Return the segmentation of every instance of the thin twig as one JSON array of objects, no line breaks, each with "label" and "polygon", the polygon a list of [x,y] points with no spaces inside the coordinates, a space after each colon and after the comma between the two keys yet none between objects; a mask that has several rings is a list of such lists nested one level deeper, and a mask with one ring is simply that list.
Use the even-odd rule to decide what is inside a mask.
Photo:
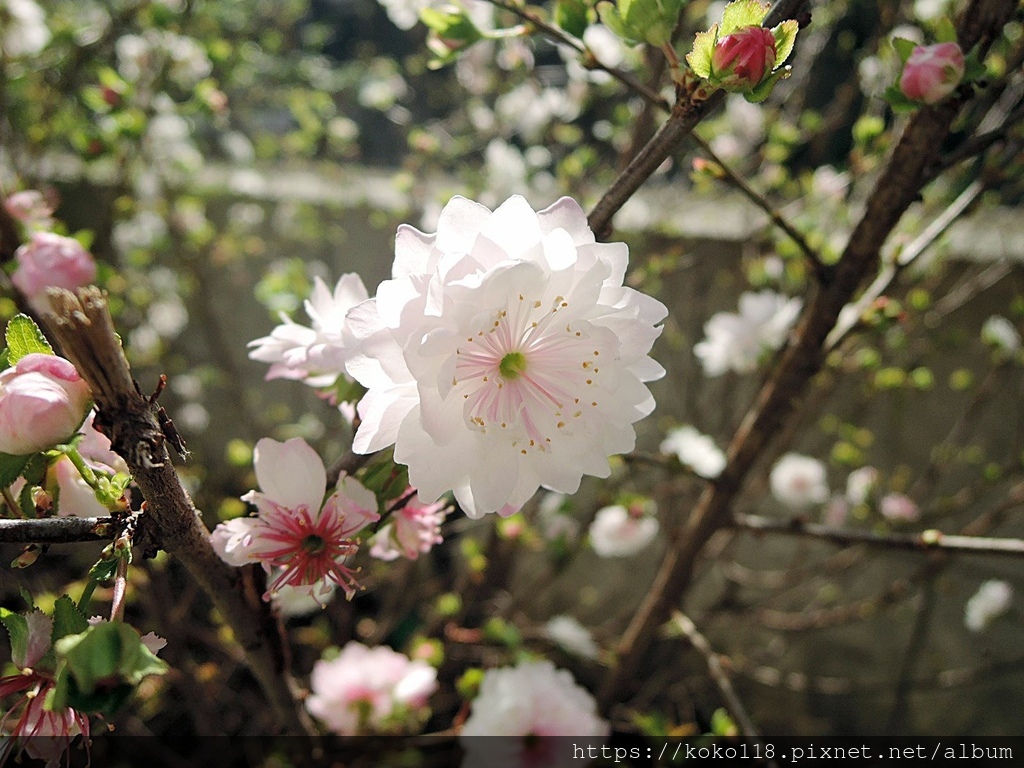
[{"label": "thin twig", "polygon": [[715,653],[707,639],[701,634],[692,620],[680,611],[673,614],[672,625],[680,631],[705,660],[711,677],[715,683],[729,712],[743,736],[756,741],[760,739],[760,734],[735,691],[730,678],[722,664],[719,655]]},{"label": "thin twig", "polygon": [[33,543],[42,544],[77,543],[95,541],[109,541],[117,535],[116,521],[110,517],[64,517],[60,518],[25,519],[0,519],[0,543]]},{"label": "thin twig", "polygon": [[761,533],[771,533],[822,539],[838,545],[866,544],[883,548],[923,552],[941,551],[1005,556],[1024,557],[1024,539],[992,538],[944,534],[936,530],[928,530],[918,533],[890,533],[884,534],[866,530],[847,529],[809,522],[801,518],[775,519],[752,515],[737,514],[732,516],[731,526],[741,529]]}]

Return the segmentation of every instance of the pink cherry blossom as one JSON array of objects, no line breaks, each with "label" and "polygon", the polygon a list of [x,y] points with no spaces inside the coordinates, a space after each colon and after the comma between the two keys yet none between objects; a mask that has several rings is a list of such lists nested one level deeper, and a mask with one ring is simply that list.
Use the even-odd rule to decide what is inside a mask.
[{"label": "pink cherry blossom", "polygon": [[904,66],[900,81],[900,89],[907,98],[931,105],[943,100],[953,92],[962,80],[965,69],[965,60],[962,50],[956,42],[948,42],[927,46],[916,46]]},{"label": "pink cherry blossom", "polygon": [[813,505],[824,504],[829,498],[829,491],[825,466],[813,457],[792,453],[788,453],[779,459],[770,472],[769,482],[772,493],[778,501],[794,510],[800,510]]},{"label": "pink cherry blossom", "polygon": [[273,576],[265,599],[284,586],[300,587],[324,582],[340,585],[351,599],[358,586],[354,570],[346,562],[358,549],[357,534],[370,523],[379,519],[376,497],[354,478],[342,475],[335,489],[325,500],[326,472],[322,460],[301,438],[293,438],[283,443],[265,437],[258,442],[254,452],[254,467],[261,491],[250,491],[241,498],[257,507],[257,516],[250,518],[238,518],[218,525],[212,535],[212,544],[225,562],[235,566],[257,561]]},{"label": "pink cherry blossom", "polygon": [[373,733],[403,733],[425,717],[428,698],[437,690],[437,671],[424,661],[415,661],[385,646],[370,648],[354,641],[348,643],[334,660],[317,660],[311,675],[312,694],[306,701],[307,710],[333,732],[344,736],[363,735]]},{"label": "pink cherry blossom", "polygon": [[34,353],[22,357],[15,366],[0,372],[0,452],[18,455],[26,455],[47,449],[70,438],[82,423],[89,408],[91,394],[88,386],[80,376],[72,363],[54,355]]},{"label": "pink cherry blossom", "polygon": [[920,511],[916,503],[906,495],[897,493],[889,493],[882,497],[879,503],[879,512],[888,520],[895,522],[916,522],[920,517]]},{"label": "pink cherry blossom", "polygon": [[436,234],[425,234],[405,224],[398,229],[392,279],[379,285],[376,297],[353,308],[346,319],[361,344],[346,369],[369,390],[359,403],[360,425],[353,448],[364,454],[395,444],[395,460],[409,466],[410,479],[424,499],[435,499],[450,489],[469,516],[519,509],[540,486],[568,493],[576,492],[583,474],[605,477],[610,473],[607,456],[631,450],[636,440],[633,424],[652,410],[655,404],[644,383],[665,373],[648,355],[667,309],[659,302],[622,285],[629,254],[624,243],[597,243],[579,204],[566,197],[538,213],[516,195],[494,210],[457,196],[442,210]]},{"label": "pink cherry blossom", "polygon": [[417,559],[421,553],[429,552],[433,546],[442,542],[440,527],[445,518],[448,503],[444,500],[429,504],[424,504],[415,493],[408,501],[392,515],[391,521],[375,534],[370,554],[378,559],[389,561],[403,556],[411,560]]},{"label": "pink cherry blossom", "polygon": [[37,190],[24,190],[12,194],[3,202],[8,213],[14,218],[29,227],[47,228],[53,225],[53,207],[43,194]]},{"label": "pink cherry blossom", "polygon": [[18,248],[15,255],[17,266],[11,277],[12,283],[22,292],[36,311],[44,311],[50,306],[45,292],[48,287],[57,287],[72,290],[89,284],[95,280],[97,267],[94,258],[77,240],[48,232],[34,232],[29,243]]}]

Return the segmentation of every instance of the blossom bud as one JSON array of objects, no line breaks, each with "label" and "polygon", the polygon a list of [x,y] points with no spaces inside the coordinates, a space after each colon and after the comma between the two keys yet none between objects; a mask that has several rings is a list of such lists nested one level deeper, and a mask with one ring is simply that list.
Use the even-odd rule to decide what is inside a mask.
[{"label": "blossom bud", "polygon": [[740,29],[718,40],[711,61],[712,79],[725,87],[753,88],[760,84],[773,69],[776,62],[776,41],[771,31],[760,26],[752,25]]},{"label": "blossom bud", "polygon": [[900,80],[900,89],[907,98],[927,104],[935,104],[944,99],[953,92],[962,80],[965,69],[965,58],[958,44],[952,41],[928,46],[916,46],[905,64]]},{"label": "blossom bud", "polygon": [[26,455],[47,449],[71,437],[82,423],[90,407],[90,389],[70,361],[53,355],[34,353],[22,357],[15,366],[0,373],[0,452],[17,455]]},{"label": "blossom bud", "polygon": [[20,247],[16,252],[17,268],[10,278],[15,286],[24,294],[35,309],[42,310],[49,307],[45,292],[47,287],[58,287],[73,290],[92,282],[96,275],[96,264],[92,256],[77,240],[48,232],[35,232],[30,242]]},{"label": "blossom bud", "polygon": [[4,202],[4,206],[8,213],[18,221],[28,226],[48,226],[52,224],[53,207],[41,191],[35,190],[24,190],[11,194]]}]

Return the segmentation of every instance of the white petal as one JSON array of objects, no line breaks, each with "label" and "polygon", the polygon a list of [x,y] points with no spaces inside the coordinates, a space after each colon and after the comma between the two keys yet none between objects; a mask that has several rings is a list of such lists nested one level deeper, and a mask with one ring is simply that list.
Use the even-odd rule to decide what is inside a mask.
[{"label": "white petal", "polygon": [[268,497],[282,506],[292,509],[305,505],[314,510],[319,510],[326,490],[326,472],[323,462],[317,453],[301,438],[293,438],[283,443],[264,437],[257,444],[254,451],[254,466],[259,486]]}]

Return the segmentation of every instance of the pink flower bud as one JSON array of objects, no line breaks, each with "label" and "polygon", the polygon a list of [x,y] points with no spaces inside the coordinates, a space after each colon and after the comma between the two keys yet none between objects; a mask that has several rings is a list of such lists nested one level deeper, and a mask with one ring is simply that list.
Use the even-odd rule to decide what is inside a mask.
[{"label": "pink flower bud", "polygon": [[92,282],[96,275],[96,264],[92,256],[77,240],[48,232],[35,232],[30,242],[20,247],[16,252],[17,268],[10,278],[15,286],[26,296],[33,307],[39,311],[49,308],[45,291],[47,287],[58,287],[73,290]]},{"label": "pink flower bud", "polygon": [[964,56],[958,44],[953,41],[929,46],[916,46],[905,65],[900,80],[900,89],[907,98],[927,104],[935,104],[944,99],[953,92],[962,80],[965,69],[965,61]]},{"label": "pink flower bud", "polygon": [[35,353],[21,358],[15,366],[0,373],[0,452],[17,455],[26,455],[47,449],[71,437],[82,423],[90,406],[90,389],[69,360],[52,355]]},{"label": "pink flower bud", "polygon": [[712,79],[723,85],[750,88],[756,87],[774,69],[776,58],[776,41],[770,30],[757,26],[747,26],[718,40],[711,61]]}]

